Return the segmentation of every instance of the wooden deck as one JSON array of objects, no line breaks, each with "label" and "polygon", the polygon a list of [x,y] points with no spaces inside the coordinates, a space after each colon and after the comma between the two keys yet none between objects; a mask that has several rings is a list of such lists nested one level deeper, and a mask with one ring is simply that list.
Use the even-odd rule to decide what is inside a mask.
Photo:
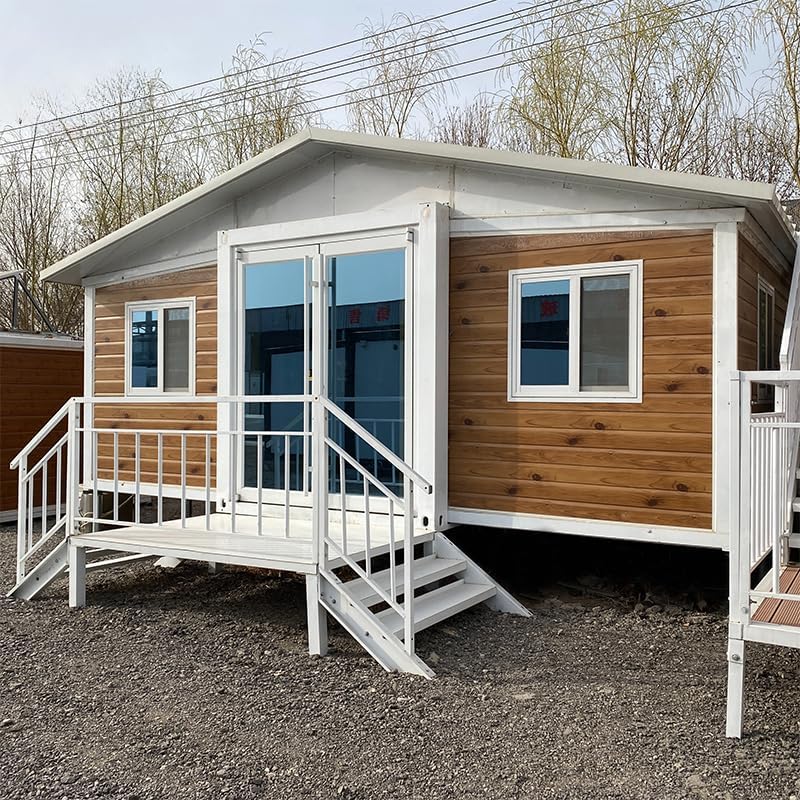
[{"label": "wooden deck", "polygon": [[[753,622],[768,623],[800,627],[800,600],[796,601],[781,599],[766,598],[760,603],[752,617]],[[780,580],[780,592],[785,593],[795,593],[800,594],[800,566],[786,566],[783,571]]]},{"label": "wooden deck", "polygon": [[[255,520],[251,519],[244,529],[240,526],[236,532],[231,531],[230,516],[226,514],[213,514],[207,527],[205,517],[188,518],[184,529],[177,522],[164,525],[140,525],[71,536],[71,542],[81,547],[144,555],[250,566],[307,574],[317,572],[312,554],[311,519],[291,518],[289,537],[285,535],[284,519],[264,516],[261,536],[256,531]],[[358,560],[366,556],[367,545],[364,525],[357,515],[349,515],[347,526],[347,553]],[[390,550],[390,534],[388,517],[380,523],[373,515],[370,532],[369,550],[372,556],[382,555]],[[330,537],[341,546],[342,532],[340,519],[338,514],[331,516]],[[402,547],[402,522],[395,523],[395,547]],[[416,544],[432,540],[433,533],[419,532],[415,536]],[[331,567],[341,566],[341,559],[332,559]]]}]

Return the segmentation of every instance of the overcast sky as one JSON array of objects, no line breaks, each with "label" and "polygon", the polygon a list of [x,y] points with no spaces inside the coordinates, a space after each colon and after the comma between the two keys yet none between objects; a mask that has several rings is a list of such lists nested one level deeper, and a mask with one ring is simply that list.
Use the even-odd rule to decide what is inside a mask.
[{"label": "overcast sky", "polygon": [[[0,0],[0,126],[16,124],[21,113],[27,115],[31,96],[49,93],[68,102],[79,99],[96,78],[113,74],[121,67],[141,67],[148,72],[160,68],[169,85],[175,86],[218,75],[238,45],[265,33],[269,48],[295,54],[357,37],[357,28],[367,17],[378,19],[402,10],[427,17],[469,4],[469,0],[406,0],[401,4],[363,0],[301,0],[297,2],[266,0],[231,0],[227,3],[204,0],[138,0],[129,3],[118,0]],[[448,19],[449,25],[463,24],[521,6],[504,1]],[[349,51],[339,51],[318,58],[332,58],[344,56]]]}]

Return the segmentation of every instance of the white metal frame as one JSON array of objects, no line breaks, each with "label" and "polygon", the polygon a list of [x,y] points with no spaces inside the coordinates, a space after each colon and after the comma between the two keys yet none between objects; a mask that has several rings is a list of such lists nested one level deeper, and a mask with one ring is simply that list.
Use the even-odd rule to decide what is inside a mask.
[{"label": "white metal frame", "polygon": [[[236,326],[236,345],[232,360],[236,363],[236,381],[233,392],[238,395],[246,395],[244,383],[245,365],[245,271],[248,266],[289,261],[302,261],[304,272],[304,347],[303,368],[306,379],[304,388],[306,392],[310,391],[311,359],[311,295],[314,269],[319,257],[319,248],[311,245],[291,247],[241,247],[236,250],[236,274],[235,283],[237,300],[233,310],[232,320]],[[244,448],[238,454],[237,474],[238,478],[237,493],[244,501],[252,501],[256,495],[256,488],[244,486]],[[311,501],[308,489],[308,472],[304,470],[301,491],[291,490],[292,502],[298,505],[309,505]],[[244,405],[236,407],[235,427],[241,430],[245,429]],[[303,404],[303,431],[306,435],[310,429],[310,419],[307,404]],[[265,493],[268,500],[282,502],[282,491],[270,490]],[[303,463],[308,464],[307,436],[303,436]]]},{"label": "white metal frame", "polygon": [[[635,403],[642,401],[643,263],[640,259],[621,262],[610,262],[561,266],[549,268],[526,268],[509,271],[508,376],[508,400],[516,402],[584,402]],[[629,276],[629,390],[581,390],[580,385],[580,282],[584,277]],[[521,293],[523,285],[560,280],[569,282],[569,383],[565,385],[522,385],[520,379]]]},{"label": "white metal frame", "polygon": [[[238,337],[236,303],[239,279],[238,257],[241,249],[272,249],[311,246],[338,241],[355,242],[398,235],[413,238],[413,242],[405,242],[413,258],[412,271],[407,270],[407,331],[407,378],[411,383],[407,412],[412,417],[406,427],[410,437],[405,460],[431,477],[435,492],[420,494],[418,501],[420,519],[426,528],[447,525],[447,385],[449,237],[449,207],[439,203],[423,203],[409,214],[378,211],[220,231],[218,235],[217,277],[218,295],[218,388],[220,395],[236,394],[239,386],[238,358],[232,358]],[[218,455],[221,497],[230,499],[234,490],[227,486],[227,455],[223,449]],[[219,431],[234,430],[238,421],[223,414],[218,418]],[[353,497],[353,509],[360,501]]]},{"label": "white metal frame", "polygon": [[[125,371],[125,396],[143,396],[162,395],[191,397],[196,394],[196,297],[159,300],[130,301],[125,303],[125,338],[124,349]],[[165,335],[164,312],[169,309],[189,309],[189,355],[188,386],[187,390],[165,390],[163,386],[165,361],[164,354],[164,339]],[[158,350],[157,387],[132,387],[132,314],[137,311],[158,311],[157,346]]]}]

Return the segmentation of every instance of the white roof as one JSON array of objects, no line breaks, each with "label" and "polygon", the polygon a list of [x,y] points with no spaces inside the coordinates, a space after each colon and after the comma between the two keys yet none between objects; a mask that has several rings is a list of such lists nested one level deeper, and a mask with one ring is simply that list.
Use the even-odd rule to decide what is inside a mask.
[{"label": "white roof", "polygon": [[209,213],[218,207],[293,170],[314,162],[333,149],[459,164],[499,170],[532,173],[550,178],[579,179],[588,184],[637,191],[648,191],[695,199],[706,207],[746,207],[766,232],[784,252],[794,248],[794,229],[779,200],[774,185],[769,184],[554,157],[353,133],[325,129],[309,128],[255,157],[190,191],[52,265],[42,273],[42,279],[75,283],[108,265],[110,258],[123,247],[160,239]]}]

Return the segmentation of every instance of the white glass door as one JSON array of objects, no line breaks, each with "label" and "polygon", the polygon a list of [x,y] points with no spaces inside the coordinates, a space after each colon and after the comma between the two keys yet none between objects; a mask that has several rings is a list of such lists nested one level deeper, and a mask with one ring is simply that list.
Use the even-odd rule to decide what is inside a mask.
[{"label": "white glass door", "polygon": [[[318,251],[317,247],[270,250],[245,250],[241,255],[240,292],[240,394],[245,396],[302,395],[309,391],[311,333],[311,274]],[[308,493],[309,442],[301,436],[255,436],[256,432],[300,432],[309,430],[310,423],[307,405],[303,403],[253,402],[241,406],[239,423],[242,430],[255,432],[252,436],[245,435],[243,451],[239,456],[240,472],[240,493],[245,500],[254,498],[259,473],[266,500],[272,491],[285,492],[287,477],[290,491]]]},{"label": "white glass door", "polygon": [[[409,368],[407,357],[409,350],[407,342],[408,323],[407,284],[409,275],[406,241],[394,236],[374,239],[323,244],[321,248],[327,286],[328,317],[327,346],[327,393],[329,398],[398,456],[404,459],[407,449],[407,392]],[[361,464],[398,495],[403,492],[402,477],[386,459],[337,421],[332,420],[331,437]],[[355,469],[349,467],[345,477],[345,492],[355,495],[363,493],[363,485]],[[332,474],[330,491],[337,494],[341,491],[339,474]]]},{"label": "white glass door", "polygon": [[[240,394],[245,396],[302,394],[311,392],[311,351],[318,347],[326,354],[320,384],[325,394],[400,458],[409,459],[410,441],[409,410],[411,406],[410,321],[411,249],[403,236],[395,235],[365,239],[327,242],[299,248],[243,249],[240,255],[239,290],[239,360]],[[243,452],[238,455],[240,496],[245,500],[255,500],[259,474],[265,502],[284,502],[287,473],[292,505],[310,505],[310,442],[293,436],[287,449],[285,436],[255,436],[256,432],[310,430],[308,407],[301,403],[252,402],[243,405],[239,424],[254,436],[245,436]],[[336,419],[330,419],[329,435],[343,448],[396,494],[403,494],[402,478],[389,462]],[[344,481],[350,509],[363,505],[363,483],[355,469],[348,467]],[[342,488],[339,470],[329,469],[331,505],[338,505]],[[319,331],[313,329],[313,303],[325,303],[327,324]]]}]

